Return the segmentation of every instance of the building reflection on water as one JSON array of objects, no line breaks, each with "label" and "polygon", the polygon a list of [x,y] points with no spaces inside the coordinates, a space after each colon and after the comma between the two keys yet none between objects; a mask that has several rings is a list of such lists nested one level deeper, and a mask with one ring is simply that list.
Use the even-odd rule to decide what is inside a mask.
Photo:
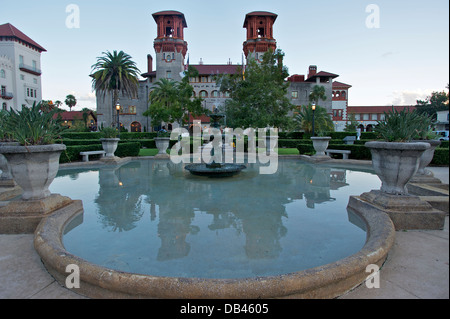
[{"label": "building reflection on water", "polygon": [[[99,187],[95,202],[100,223],[111,232],[126,232],[134,229],[149,209],[150,222],[157,222],[157,234],[160,244],[156,258],[160,261],[178,259],[188,256],[192,248],[188,236],[195,236],[200,232],[215,232],[227,229],[231,229],[245,236],[244,250],[248,259],[276,259],[282,250],[281,240],[289,230],[283,225],[283,218],[289,218],[285,206],[295,201],[304,202],[302,210],[314,212],[314,208],[325,203],[336,201],[329,192],[346,186],[346,170],[310,164],[299,165],[296,161],[280,161],[278,172],[272,175],[259,176],[255,164],[249,164],[247,170],[240,175],[222,180],[193,176],[185,171],[182,164],[176,165],[169,161],[131,161],[120,167],[105,167],[98,170]],[[206,227],[201,227],[197,224],[196,215],[200,212],[209,216],[211,221]],[[70,178],[76,178],[76,171],[66,171]]]}]

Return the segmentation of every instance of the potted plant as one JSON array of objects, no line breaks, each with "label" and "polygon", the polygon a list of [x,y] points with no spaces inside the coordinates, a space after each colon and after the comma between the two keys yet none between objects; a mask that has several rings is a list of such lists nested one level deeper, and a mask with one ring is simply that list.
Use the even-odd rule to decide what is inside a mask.
[{"label": "potted plant", "polygon": [[421,155],[418,169],[416,174],[414,178],[421,178],[426,177],[431,175],[431,172],[427,172],[425,169],[431,162],[434,156],[435,150],[442,142],[438,140],[438,136],[432,129],[433,123],[432,118],[425,114],[420,115],[419,125],[416,130],[416,133],[413,138],[413,142],[422,142],[430,144],[430,148],[428,149]]},{"label": "potted plant", "polygon": [[159,152],[156,156],[159,157],[166,157],[168,156],[167,151],[170,141],[170,133],[163,129],[157,132],[157,137],[154,138],[155,143],[157,148]]},{"label": "potted plant", "polygon": [[411,142],[416,130],[420,125],[421,117],[415,112],[410,112],[406,110],[399,111],[393,110],[385,114],[385,121],[379,121],[374,130],[384,141],[376,141],[368,142],[364,145],[371,150],[372,158],[372,165],[376,173],[382,182],[381,191],[388,194],[397,195],[408,195],[406,185],[416,172],[418,168],[421,155],[430,147],[430,144],[421,142]]},{"label": "potted plant", "polygon": [[34,103],[31,108],[23,106],[21,111],[16,111],[13,109],[6,111],[6,115],[2,124],[4,132],[6,131],[9,135],[11,140],[15,141],[17,145],[0,145],[0,152],[7,160],[13,180],[23,189],[22,200],[39,200],[50,196],[49,186],[58,172],[60,155],[67,147],[63,144],[56,144],[55,142],[62,128],[57,121],[54,116],[56,109],[50,110],[45,110],[43,103]]},{"label": "potted plant", "polygon": [[102,142],[102,146],[104,150],[106,153],[105,158],[113,158],[114,156],[114,152],[116,151],[120,138],[118,138],[119,134],[118,130],[116,128],[110,127],[105,127],[100,130],[101,137],[100,140]]},{"label": "potted plant", "polygon": [[321,156],[319,157],[326,156],[325,152],[328,147],[331,137],[327,136],[326,137],[324,131],[319,131],[316,137],[310,137],[313,142],[313,147],[316,152],[315,157]]}]

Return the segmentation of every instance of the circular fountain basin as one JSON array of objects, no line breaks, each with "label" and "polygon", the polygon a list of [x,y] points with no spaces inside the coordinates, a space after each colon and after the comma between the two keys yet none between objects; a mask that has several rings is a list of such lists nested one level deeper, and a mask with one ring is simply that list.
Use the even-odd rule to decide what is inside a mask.
[{"label": "circular fountain basin", "polygon": [[[277,174],[266,177],[260,176],[252,165],[233,179],[206,179],[192,175],[184,170],[182,166],[175,167],[166,161],[142,161],[127,164],[121,167],[87,171],[77,170],[61,171],[53,186],[65,195],[83,200],[84,211],[63,210],[43,220],[36,231],[35,246],[49,272],[64,286],[67,265],[74,264],[80,268],[81,284],[77,292],[90,297],[105,298],[278,298],[288,297],[309,298],[332,298],[340,295],[364,281],[367,276],[366,267],[370,264],[382,265],[393,242],[394,230],[388,216],[346,211],[348,193],[365,190],[355,183],[358,172],[327,167],[301,166],[295,161],[281,161]],[[365,172],[364,186],[370,188],[370,174]],[[340,197],[335,195],[338,189],[345,190]],[[133,194],[135,188],[145,191]],[[144,171],[149,174],[143,179]]]}]

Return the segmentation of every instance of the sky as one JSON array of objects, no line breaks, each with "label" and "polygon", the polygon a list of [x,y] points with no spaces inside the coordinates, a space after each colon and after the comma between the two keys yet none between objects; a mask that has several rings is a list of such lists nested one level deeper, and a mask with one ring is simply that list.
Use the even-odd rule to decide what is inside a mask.
[{"label": "sky", "polygon": [[352,85],[349,94],[349,106],[412,105],[418,99],[424,99],[434,91],[444,91],[449,81],[449,2],[445,0],[394,0],[344,0],[340,1],[326,0],[305,1],[297,0],[229,0],[225,1],[195,0],[172,1],[136,0],[121,1],[113,0],[24,0],[20,1],[0,0],[0,24],[10,23],[46,49],[41,58],[43,100],[64,101],[67,94],[74,94],[79,104],[72,110],[80,110],[85,107],[96,110],[95,95],[89,75],[92,71],[91,67],[103,52],[121,50],[131,55],[142,74],[147,70],[147,54],[155,55],[153,45],[157,30],[152,14],[159,11],[174,10],[182,12],[185,16],[188,27],[185,31],[190,64],[196,64],[202,59],[205,64],[226,64],[230,59],[233,64],[242,64],[242,46],[247,37],[243,25],[245,14],[255,11],[269,11],[278,15],[273,31],[278,46],[285,54],[284,63],[288,68],[290,74],[307,74],[309,65],[318,65],[318,70],[339,74],[337,81]]}]

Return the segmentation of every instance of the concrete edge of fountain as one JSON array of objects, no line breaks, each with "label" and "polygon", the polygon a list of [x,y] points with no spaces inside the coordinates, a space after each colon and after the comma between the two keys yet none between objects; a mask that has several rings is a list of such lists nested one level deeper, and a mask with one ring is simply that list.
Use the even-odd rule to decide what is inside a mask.
[{"label": "concrete edge of fountain", "polygon": [[362,212],[355,212],[366,223],[367,237],[365,245],[359,252],[330,264],[293,273],[276,276],[239,279],[215,279],[160,277],[136,274],[113,270],[90,263],[66,251],[62,242],[62,238],[66,225],[84,211],[73,210],[63,210],[42,220],[35,232],[34,246],[49,273],[64,287],[68,273],[65,268],[72,263],[79,267],[80,275],[80,287],[72,291],[91,298],[147,298],[180,299],[209,299],[304,298],[334,298],[344,294],[364,282],[370,274],[366,272],[366,266],[375,264],[381,267],[385,261],[395,239],[395,229],[389,217],[385,213],[373,214]]}]

